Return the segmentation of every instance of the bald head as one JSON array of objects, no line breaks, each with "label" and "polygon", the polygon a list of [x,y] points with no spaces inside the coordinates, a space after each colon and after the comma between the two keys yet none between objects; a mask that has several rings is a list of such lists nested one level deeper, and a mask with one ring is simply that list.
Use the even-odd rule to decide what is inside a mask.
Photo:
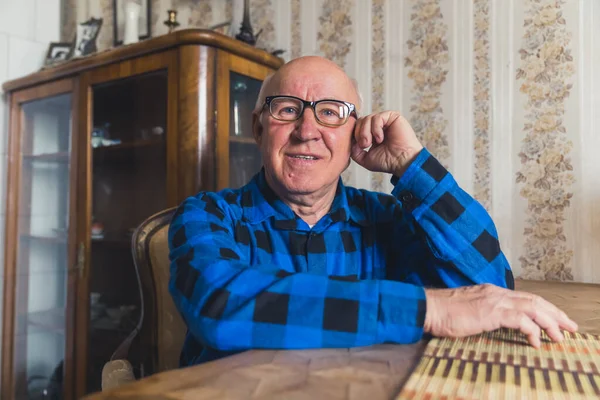
[{"label": "bald head", "polygon": [[[269,76],[263,81],[254,111],[259,112],[267,96],[282,94],[282,95],[291,94],[281,92],[282,88],[298,87],[301,83],[306,83],[310,85],[313,77],[325,78],[333,80],[342,89],[346,88],[350,90],[349,98],[339,98],[339,100],[349,101],[355,105],[360,110],[362,104],[362,100],[356,80],[349,77],[342,68],[330,60],[317,56],[304,56],[292,60],[284,65],[273,74]],[[322,93],[321,87],[315,87],[314,91]],[[305,91],[310,94],[312,88],[308,87]],[[321,85],[315,79],[314,86]],[[337,98],[333,94],[328,98]]]}]

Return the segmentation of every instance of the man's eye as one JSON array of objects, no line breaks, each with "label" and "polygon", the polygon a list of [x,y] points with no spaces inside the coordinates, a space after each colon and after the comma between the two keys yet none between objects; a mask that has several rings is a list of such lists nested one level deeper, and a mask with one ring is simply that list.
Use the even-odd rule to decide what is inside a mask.
[{"label": "man's eye", "polygon": [[327,117],[338,117],[339,115],[335,110],[328,108],[326,109],[322,109],[320,113],[322,116]]},{"label": "man's eye", "polygon": [[280,110],[280,113],[289,114],[296,114],[297,112],[297,108],[293,107],[285,107]]}]

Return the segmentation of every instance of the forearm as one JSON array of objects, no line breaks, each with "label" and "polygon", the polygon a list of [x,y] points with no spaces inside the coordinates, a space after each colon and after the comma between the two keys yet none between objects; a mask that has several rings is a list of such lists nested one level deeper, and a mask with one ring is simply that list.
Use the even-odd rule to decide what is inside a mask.
[{"label": "forearm", "polygon": [[496,229],[491,218],[482,206],[463,190],[458,185],[452,176],[424,149],[396,184],[392,193],[403,205],[403,211],[406,219],[416,225],[415,230],[431,255],[429,262],[438,270],[438,276],[448,286],[460,286],[465,284],[492,283],[499,286],[506,286],[506,271],[510,271],[507,261],[499,246]]},{"label": "forearm", "polygon": [[[205,345],[218,350],[242,350],[252,348],[309,348],[365,346],[384,342],[409,343],[420,340],[425,316],[425,296],[422,288],[400,282],[368,280],[351,282],[338,280],[334,277],[301,273],[289,274],[282,271],[277,272],[268,266],[245,268],[229,261],[219,261],[206,268],[199,276],[194,291],[186,296],[177,284],[177,272],[171,280],[170,290],[176,305],[194,336]],[[219,279],[209,279],[217,270]]]}]

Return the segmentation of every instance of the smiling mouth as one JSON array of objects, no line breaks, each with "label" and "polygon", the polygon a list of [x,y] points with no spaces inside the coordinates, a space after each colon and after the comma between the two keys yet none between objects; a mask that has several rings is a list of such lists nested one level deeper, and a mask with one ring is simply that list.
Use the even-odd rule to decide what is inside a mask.
[{"label": "smiling mouth", "polygon": [[318,158],[313,156],[301,155],[293,155],[289,157],[298,159],[307,160],[317,160]]}]

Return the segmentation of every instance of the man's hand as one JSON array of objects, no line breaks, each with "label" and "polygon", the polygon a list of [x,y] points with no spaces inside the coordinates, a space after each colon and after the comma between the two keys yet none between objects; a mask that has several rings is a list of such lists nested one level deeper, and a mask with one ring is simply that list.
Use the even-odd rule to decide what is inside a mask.
[{"label": "man's hand", "polygon": [[559,342],[564,338],[560,330],[565,329],[574,333],[577,329],[577,324],[573,321],[562,311],[541,297],[528,293],[509,290],[492,285],[486,284],[453,289],[426,289],[426,305],[427,309],[424,327],[424,331],[439,337],[463,337],[497,329],[502,327],[518,329],[527,336],[529,343],[536,348],[540,348],[541,342],[540,336],[542,327],[551,339]]},{"label": "man's hand", "polygon": [[[351,153],[352,159],[357,163],[370,171],[390,173],[400,177],[423,148],[407,120],[397,112],[391,111],[386,111],[365,116],[356,122]],[[363,150],[371,146],[369,151]]]}]

